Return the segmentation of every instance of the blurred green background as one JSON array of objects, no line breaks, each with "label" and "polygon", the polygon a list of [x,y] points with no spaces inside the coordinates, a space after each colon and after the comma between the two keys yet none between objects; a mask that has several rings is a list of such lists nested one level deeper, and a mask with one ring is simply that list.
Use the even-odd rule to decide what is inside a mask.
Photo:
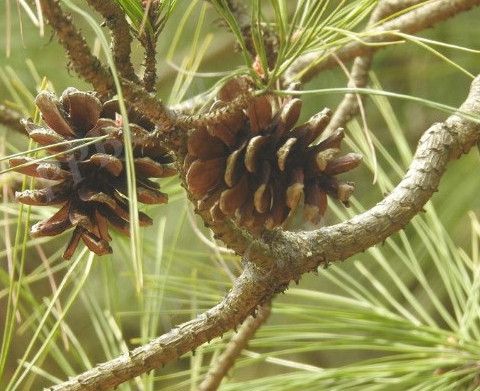
[{"label": "blurred green background", "polygon": [[[226,293],[230,285],[229,272],[237,275],[242,263],[230,254],[220,255],[200,240],[192,227],[197,227],[210,240],[209,233],[198,219],[192,217],[182,189],[176,181],[169,181],[162,186],[169,192],[170,202],[167,206],[144,208],[156,223],[142,232],[145,279],[145,288],[141,295],[136,294],[127,240],[116,234],[113,255],[95,259],[85,283],[65,318],[66,326],[61,327],[37,359],[34,372],[20,388],[36,390],[55,381],[80,372],[88,366],[111,358],[149,338],[158,335],[206,310]],[[309,340],[292,337],[292,352],[288,351],[288,333],[298,324],[314,320],[292,310],[313,300],[296,292],[276,297],[272,316],[263,334],[251,344],[251,351],[264,354],[259,358],[246,357],[232,373],[225,389],[242,389],[242,382],[303,370],[298,366],[268,362],[278,348],[287,350],[280,355],[282,359],[320,368],[331,368],[365,359],[377,357],[379,353],[354,348],[341,350],[316,348],[295,350],[295,346],[308,348]],[[373,70],[384,90],[417,96],[456,107],[465,99],[471,79],[416,44],[405,42],[378,52],[374,60]],[[13,74],[35,95],[36,84],[26,61],[31,61],[39,75],[49,79],[58,93],[70,86],[89,90],[88,86],[67,69],[67,59],[48,26],[43,37],[22,12],[21,23],[14,2],[10,0],[11,19],[8,26],[6,12],[0,12],[0,31],[11,30],[11,54],[6,58],[6,33],[1,33],[0,68],[1,76],[14,82]],[[52,240],[29,240],[26,253],[24,291],[21,296],[12,343],[6,364],[6,373],[0,384],[6,384],[18,366],[39,320],[70,265],[59,258],[68,234]],[[457,245],[469,250],[472,245],[469,210],[478,216],[480,205],[478,171],[480,162],[477,149],[451,165],[433,199],[433,204],[447,236]],[[152,374],[150,380],[134,381],[120,389],[194,389],[215,350],[219,350],[228,339],[227,334],[223,339]],[[4,189],[0,222],[0,260],[3,273],[0,282],[0,331],[5,317],[8,286],[8,251],[14,240],[17,227],[18,206],[12,201],[11,194],[19,179],[6,173],[0,180]],[[232,51],[233,39],[220,24],[217,16],[209,7],[205,31],[215,35],[200,67],[199,72],[228,72],[241,64],[241,55]],[[392,130],[404,135],[413,150],[420,136],[432,123],[445,119],[447,114],[410,101],[390,100],[391,108],[400,126]],[[480,9],[475,9],[421,33],[420,36],[479,50],[477,29]],[[188,2],[181,2],[159,40],[158,95],[167,101],[177,73],[164,59],[173,35]],[[387,121],[371,98],[366,98],[366,109],[369,128],[383,146],[403,168],[402,159],[388,129],[393,121]],[[412,249],[441,300],[448,295],[435,268],[428,265],[433,261],[423,239],[410,225],[405,232]],[[357,184],[356,200],[367,209],[382,198],[382,190],[372,182],[372,172],[364,165],[347,176]],[[435,312],[416,278],[402,266],[394,250],[386,244],[380,250],[398,276],[429,312]],[[380,281],[387,281],[386,272],[375,263],[371,251],[354,257],[338,267],[361,285],[369,286],[368,274],[361,274],[353,261],[357,261]],[[322,273],[303,277],[298,288],[335,294],[346,293]],[[305,96],[302,120],[325,107],[335,108],[342,95]],[[480,55],[442,47],[442,53],[474,74],[479,72]],[[322,73],[304,88],[309,89],[346,86],[346,77],[340,70],[330,70]],[[0,126],[3,156],[28,149],[28,140]],[[197,6],[183,33],[173,62],[180,64],[188,50],[199,10]],[[186,95],[193,96],[212,86],[219,78],[197,77]],[[81,277],[84,265],[82,261],[60,302],[59,312]],[[33,350],[38,349],[55,323],[55,314],[48,319]],[[379,165],[385,168],[385,177],[397,184],[399,177],[379,154]],[[95,46],[94,34],[82,19],[75,18],[90,43]],[[13,100],[9,90],[0,82],[0,102]],[[32,208],[31,221],[48,216],[48,211]],[[136,46],[134,62],[139,65],[142,61],[140,48]],[[352,138],[358,138],[359,126],[352,126],[349,131]],[[340,218],[330,211],[326,223],[337,222]],[[318,383],[303,387],[307,389],[329,389]],[[273,331],[287,335],[276,344]],[[253,384],[253,389],[268,389],[268,385]],[[441,317],[434,314],[440,327],[446,326]],[[392,295],[402,300],[399,292],[392,286]],[[401,244],[403,240],[396,235],[393,242]]]}]

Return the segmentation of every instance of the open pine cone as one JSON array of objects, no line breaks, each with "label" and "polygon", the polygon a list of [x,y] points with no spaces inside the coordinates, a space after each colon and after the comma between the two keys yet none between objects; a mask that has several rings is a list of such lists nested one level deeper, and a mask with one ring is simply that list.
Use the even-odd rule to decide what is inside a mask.
[{"label": "open pine cone", "polygon": [[[57,181],[51,186],[36,190],[27,190],[16,194],[16,200],[29,205],[60,205],[60,209],[51,217],[34,225],[31,229],[32,236],[55,236],[74,226],[73,234],[63,255],[64,259],[70,259],[81,239],[91,251],[101,256],[111,252],[108,224],[125,234],[129,234],[129,215],[127,183],[122,131],[122,118],[119,114],[118,101],[112,100],[103,104],[93,95],[70,88],[64,91],[59,101],[51,92],[41,92],[35,100],[46,126],[40,126],[25,120],[24,125],[31,139],[46,147],[46,151],[60,155],[38,162],[31,158],[19,157],[10,160],[10,164],[16,171],[27,175]],[[173,175],[175,171],[171,165],[172,157],[167,151],[155,145],[152,134],[153,124],[133,110],[128,113],[132,135],[138,201],[147,204],[167,203],[167,195],[160,192],[158,183],[150,181],[150,177],[160,178]],[[96,136],[108,136],[98,142],[85,146],[80,143],[68,142]],[[152,221],[148,216],[139,212],[140,226],[151,225]],[[80,147],[73,151],[67,151],[74,147]],[[62,142],[66,143],[62,145],[53,145]]]},{"label": "open pine cone", "polygon": [[[270,229],[282,225],[304,198],[304,218],[316,224],[324,214],[327,206],[327,195],[346,204],[354,188],[352,182],[339,182],[335,176],[358,166],[362,155],[351,153],[339,157],[340,144],[344,136],[343,128],[315,143],[330,120],[331,112],[326,109],[310,118],[308,122],[294,127],[299,117],[302,104],[301,100],[291,98],[282,100],[269,96],[253,97],[246,110],[229,113],[216,123],[193,130],[189,136],[188,151],[185,159],[186,181],[189,191],[198,202],[198,209],[203,210],[209,209],[213,221],[223,220],[227,217],[234,218],[238,224],[256,232],[264,228]],[[238,78],[230,81],[218,93],[216,107],[223,106],[248,90],[248,79]]]}]

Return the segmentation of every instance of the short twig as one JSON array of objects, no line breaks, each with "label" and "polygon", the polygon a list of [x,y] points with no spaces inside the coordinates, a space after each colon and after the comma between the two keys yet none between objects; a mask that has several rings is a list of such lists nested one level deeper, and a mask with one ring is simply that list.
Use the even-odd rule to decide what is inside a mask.
[{"label": "short twig", "polygon": [[[370,31],[376,33],[364,38],[363,42],[355,41],[340,48],[332,50],[341,61],[345,62],[359,56],[361,56],[372,50],[376,50],[383,46],[372,47],[364,44],[379,44],[396,40],[399,38],[390,32],[395,30],[409,34],[413,34],[432,26],[435,24],[448,19],[459,13],[464,12],[476,6],[480,5],[480,0],[438,0],[427,4],[382,24]],[[331,68],[337,65],[336,59],[328,53],[323,51],[319,52],[313,52],[302,56],[292,64],[285,76],[285,86],[295,81],[305,82],[311,79],[323,70]]]},{"label": "short twig", "polygon": [[257,330],[265,323],[269,316],[271,311],[271,306],[269,302],[259,308],[256,317],[248,317],[239,329],[237,334],[234,335],[223,352],[218,358],[213,366],[207,373],[205,378],[198,388],[199,391],[212,391],[217,390],[222,380],[228,373],[235,363],[236,359],[240,356],[242,350],[246,348],[249,342],[253,337]]},{"label": "short twig", "polygon": [[[160,17],[159,13],[160,11],[160,4],[156,1],[151,0],[144,3],[144,21],[150,20],[152,25],[155,26],[153,32],[149,32],[142,23],[143,28],[141,30],[139,40],[144,49],[144,67],[143,84],[145,89],[150,92],[154,92],[156,88],[157,78],[157,63],[156,59],[158,34],[162,28],[157,25],[158,20]],[[165,19],[159,19],[160,25],[164,25]]]},{"label": "short twig", "polygon": [[[84,38],[76,28],[72,22],[71,17],[65,14],[59,5],[57,0],[40,0],[44,14],[49,23],[56,32],[70,59],[74,68],[80,76],[93,85],[96,91],[102,95],[107,96],[113,94],[115,90],[113,79],[109,71],[103,67],[97,57],[93,56]],[[128,80],[122,79],[121,82],[124,95],[127,100],[158,126],[159,131],[170,131],[174,126],[176,119],[174,113],[164,106],[162,102],[149,94],[146,90],[137,84]]]},{"label": "short twig", "polygon": [[[334,130],[345,126],[347,122],[359,113],[360,105],[363,99],[359,94],[346,94],[342,101],[337,107],[325,132],[328,134]],[[366,86],[368,82],[368,75],[372,62],[374,51],[370,50],[363,55],[355,58],[350,74],[348,85],[349,88],[361,88]],[[425,0],[382,0],[373,12],[367,26],[372,26],[386,17],[407,8],[423,2]]]},{"label": "short twig", "polygon": [[0,104],[0,124],[5,126],[8,128],[23,134],[26,134],[25,128],[21,125],[20,120],[25,117],[20,113],[3,105]]},{"label": "short twig", "polygon": [[145,37],[143,45],[145,51],[145,55],[144,66],[145,67],[143,79],[143,84],[146,90],[150,92],[154,92],[156,87],[157,76],[156,69],[157,64],[156,57],[156,38],[149,36]]},{"label": "short twig", "polygon": [[114,90],[113,80],[110,74],[102,65],[97,57],[92,54],[83,36],[75,27],[72,22],[71,16],[63,13],[58,0],[40,0],[43,14],[57,34],[59,40],[64,47],[69,57],[72,66],[75,71],[88,82],[92,84],[96,91],[100,94],[104,96],[112,95]]},{"label": "short twig", "polygon": [[118,4],[118,3],[112,0],[87,0],[88,4],[101,14],[105,20],[107,27],[110,29],[112,37],[112,51],[115,64],[121,76],[134,82],[139,82],[130,59],[131,53],[131,47],[132,39],[130,31],[130,27],[125,17],[125,13]]}]

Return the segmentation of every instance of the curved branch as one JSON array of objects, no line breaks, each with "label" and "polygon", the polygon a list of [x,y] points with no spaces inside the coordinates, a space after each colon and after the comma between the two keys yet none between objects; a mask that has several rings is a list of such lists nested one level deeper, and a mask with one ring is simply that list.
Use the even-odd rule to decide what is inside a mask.
[{"label": "curved branch", "polygon": [[[365,38],[363,42],[356,41],[335,50],[335,55],[342,61],[347,61],[364,54],[372,50],[378,50],[379,47],[366,46],[365,43],[374,44],[379,44],[399,39],[390,31],[398,30],[404,33],[412,34],[432,26],[435,24],[448,19],[459,13],[466,11],[476,6],[480,5],[480,0],[437,0],[404,14],[373,29],[376,34]],[[302,56],[296,61],[292,65],[285,75],[285,86],[295,81],[305,82],[316,76],[321,71],[336,66],[337,63],[335,57],[323,52],[313,52]]]},{"label": "curved branch", "polygon": [[[351,119],[357,115],[360,109],[360,105],[363,100],[362,95],[347,93],[336,109],[325,131],[326,135],[337,129],[345,127],[346,123]],[[361,88],[366,86],[369,78],[368,75],[372,63],[374,52],[373,50],[367,50],[365,54],[355,58],[350,72],[348,86],[350,88]],[[395,13],[425,1],[423,0],[382,0],[372,13],[367,26],[372,26],[383,19]]]},{"label": "curved branch", "polygon": [[[480,120],[475,121],[465,118],[465,114],[480,117],[480,75],[472,83],[469,95],[456,114],[452,115],[443,123],[436,123],[425,132],[419,142],[415,156],[404,178],[386,198],[369,210],[343,223],[309,232],[293,233],[276,231],[269,233],[259,250],[265,259],[265,246],[268,246],[268,255],[274,259],[282,259],[300,274],[317,269],[318,265],[345,259],[383,241],[402,228],[418,213],[437,190],[442,176],[446,169],[448,162],[459,157],[466,152],[480,140]],[[252,255],[257,251],[252,249]]]},{"label": "curved branch", "polygon": [[[271,298],[275,293],[284,290],[291,280],[296,280],[304,273],[315,270],[319,264],[343,260],[384,240],[405,226],[422,208],[436,190],[449,161],[457,158],[468,150],[480,140],[480,121],[474,121],[459,114],[453,114],[443,123],[436,124],[426,131],[420,141],[415,156],[405,177],[385,199],[368,211],[342,223],[310,232],[293,232],[271,231],[262,240],[254,241],[239,229],[229,230],[229,235],[222,238],[229,245],[246,254],[249,259],[242,274],[236,281],[231,291],[222,302],[196,319],[181,325],[151,342],[115,359],[100,365],[62,384],[52,387],[51,391],[105,390],[175,359],[206,342],[221,335],[241,322],[260,304]],[[480,116],[480,76],[472,84],[470,94],[458,112]],[[212,228],[227,231],[233,227],[223,224]]]},{"label": "curved branch", "polygon": [[275,292],[272,288],[276,287],[273,274],[264,276],[253,264],[248,263],[241,276],[236,280],[232,289],[224,300],[195,319],[180,325],[158,338],[113,360],[99,365],[61,384],[49,388],[50,391],[75,391],[104,390],[113,388],[124,382],[153,369],[158,368],[166,363],[177,359],[184,354],[232,329],[242,322],[246,317],[254,312],[257,306],[270,299]]}]

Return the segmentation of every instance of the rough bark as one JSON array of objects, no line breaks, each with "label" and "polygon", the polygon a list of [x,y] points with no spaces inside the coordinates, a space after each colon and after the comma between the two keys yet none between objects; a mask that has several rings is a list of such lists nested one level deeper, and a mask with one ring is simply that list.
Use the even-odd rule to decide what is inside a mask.
[{"label": "rough bark", "polygon": [[110,29],[112,38],[112,51],[115,64],[120,74],[123,77],[134,82],[138,83],[139,79],[135,73],[133,66],[130,59],[132,38],[130,32],[130,27],[125,17],[125,14],[119,5],[114,0],[87,0],[88,4],[101,14],[105,20],[107,27]]},{"label": "rough bark", "polygon": [[168,362],[176,359],[202,344],[222,335],[242,322],[246,317],[254,312],[257,306],[267,300],[275,293],[274,289],[276,285],[272,275],[265,276],[252,264],[248,264],[241,275],[236,281],[232,289],[222,302],[199,316],[195,319],[177,326],[167,333],[156,339],[115,359],[100,365],[62,384],[49,388],[50,391],[67,391],[104,390],[112,388],[141,374],[160,367]]}]

